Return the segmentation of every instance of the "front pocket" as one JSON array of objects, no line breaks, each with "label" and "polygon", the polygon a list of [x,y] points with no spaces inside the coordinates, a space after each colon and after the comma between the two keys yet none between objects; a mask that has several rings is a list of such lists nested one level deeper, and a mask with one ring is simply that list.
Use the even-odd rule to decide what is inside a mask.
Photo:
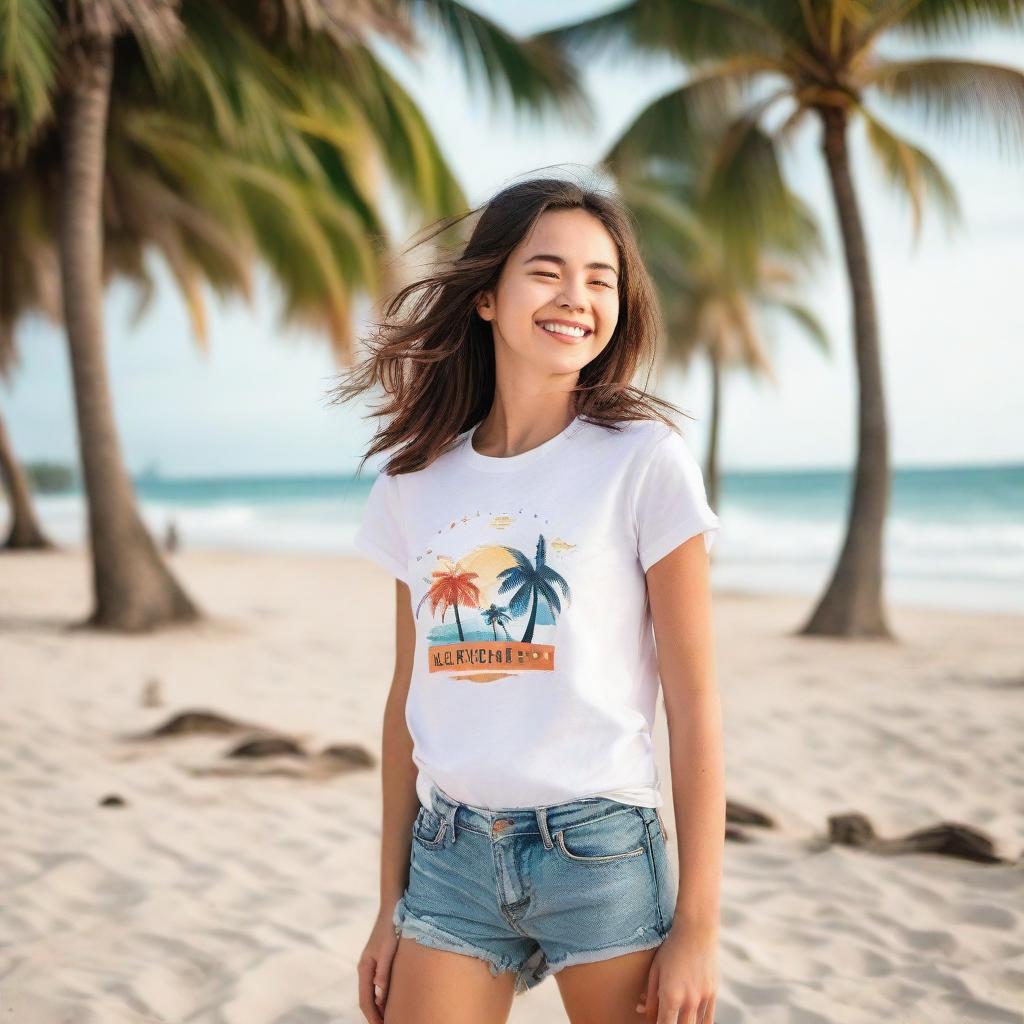
[{"label": "front pocket", "polygon": [[616,812],[596,820],[569,827],[554,833],[555,845],[560,854],[572,861],[590,863],[604,863],[637,857],[645,854],[646,824],[640,814],[633,812]]},{"label": "front pocket", "polygon": [[439,846],[443,840],[447,819],[431,809],[422,806],[414,822],[413,834],[415,839],[424,846],[431,847]]}]

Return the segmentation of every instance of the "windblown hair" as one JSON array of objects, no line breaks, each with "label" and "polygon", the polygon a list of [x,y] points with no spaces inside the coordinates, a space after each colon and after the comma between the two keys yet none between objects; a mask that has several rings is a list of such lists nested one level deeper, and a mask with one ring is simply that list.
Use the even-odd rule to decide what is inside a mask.
[{"label": "windblown hair", "polygon": [[440,260],[433,274],[401,287],[384,305],[384,318],[365,341],[370,354],[346,372],[330,390],[330,405],[341,403],[380,384],[388,399],[370,414],[387,419],[361,461],[358,472],[372,454],[395,449],[383,471],[393,475],[420,470],[453,446],[458,436],[485,419],[495,394],[495,363],[492,328],[474,308],[482,292],[495,288],[508,256],[546,211],[585,209],[601,221],[615,242],[620,262],[618,322],[611,340],[595,359],[580,370],[572,401],[577,416],[616,431],[618,421],[657,419],[676,429],[664,410],[680,413],[679,408],[630,384],[639,366],[646,363],[649,377],[662,324],[655,286],[642,260],[631,215],[617,194],[557,178],[535,178],[507,187],[479,208],[434,223],[422,241],[434,239],[468,217],[478,218],[467,243],[455,259]]}]

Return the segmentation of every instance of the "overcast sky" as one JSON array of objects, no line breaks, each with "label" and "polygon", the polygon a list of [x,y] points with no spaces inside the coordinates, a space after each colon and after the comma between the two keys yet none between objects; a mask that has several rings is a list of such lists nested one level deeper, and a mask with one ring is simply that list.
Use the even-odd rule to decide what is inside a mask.
[{"label": "overcast sky", "polygon": [[[980,138],[938,135],[876,103],[874,108],[936,156],[959,191],[965,224],[950,238],[936,215],[927,216],[919,246],[912,246],[909,209],[888,191],[857,130],[853,137],[854,169],[865,213],[878,302],[894,464],[900,466],[1024,461],[1024,284],[1024,176],[1021,157],[1002,157]],[[131,471],[155,462],[166,476],[352,471],[373,431],[373,421],[360,419],[366,408],[328,409],[323,398],[335,372],[322,341],[311,332],[279,329],[272,283],[263,275],[256,308],[210,302],[211,353],[204,357],[192,342],[184,305],[163,272],[151,310],[137,328],[129,323],[135,293],[125,285],[111,288],[104,308],[117,417]],[[773,330],[770,343],[779,385],[732,375],[725,384],[722,447],[723,468],[844,467],[854,458],[855,422],[848,298],[816,125],[807,123],[786,159],[792,183],[816,211],[828,241],[828,259],[806,286],[805,298],[830,331],[834,354],[825,358],[793,328]],[[669,64],[596,60],[584,73],[601,123],[595,134],[553,118],[541,123],[519,120],[470,89],[443,44],[433,39],[417,67],[381,47],[382,56],[420,103],[450,164],[474,206],[521,174],[548,164],[591,164],[639,111],[685,76]],[[22,363],[11,388],[0,395],[21,458],[74,460],[76,445],[68,364],[62,331],[32,319],[20,327]],[[697,418],[681,422],[685,434],[702,457],[706,440],[710,387],[704,365],[660,382],[657,390]],[[550,25],[552,5],[530,0],[511,6],[492,0],[474,0],[474,6],[522,35]],[[1024,67],[1024,38],[986,34],[958,47],[933,51]],[[562,22],[614,5],[586,0],[564,0],[557,8]]]}]

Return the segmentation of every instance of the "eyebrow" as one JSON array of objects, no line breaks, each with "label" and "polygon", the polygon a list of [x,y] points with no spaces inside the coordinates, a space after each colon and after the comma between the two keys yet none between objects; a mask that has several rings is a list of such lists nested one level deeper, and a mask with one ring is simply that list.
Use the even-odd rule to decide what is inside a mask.
[{"label": "eyebrow", "polygon": [[[530,257],[524,261],[524,265],[536,261],[550,261],[564,267],[567,260],[559,256],[547,254],[539,254]],[[601,262],[591,262],[584,265],[588,269],[605,269],[610,271],[617,277],[619,276],[618,271],[611,265]]]}]

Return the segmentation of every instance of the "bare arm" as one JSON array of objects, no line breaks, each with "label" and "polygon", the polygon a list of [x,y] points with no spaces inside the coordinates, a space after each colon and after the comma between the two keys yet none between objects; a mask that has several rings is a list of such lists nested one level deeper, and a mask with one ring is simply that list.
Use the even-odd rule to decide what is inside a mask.
[{"label": "bare arm", "polygon": [[419,809],[419,801],[415,788],[417,770],[412,758],[413,743],[405,719],[405,707],[410,683],[415,645],[415,628],[411,608],[410,592],[406,583],[396,579],[396,651],[394,672],[384,714],[382,741],[382,827],[380,885],[380,916],[389,919],[408,882],[412,824]]},{"label": "bare arm", "polygon": [[675,922],[683,929],[717,938],[725,824],[724,763],[720,700],[715,677],[714,642],[708,557],[703,536],[698,533],[649,568],[647,579],[670,742],[673,805],[676,823],[679,863],[679,884]]}]

